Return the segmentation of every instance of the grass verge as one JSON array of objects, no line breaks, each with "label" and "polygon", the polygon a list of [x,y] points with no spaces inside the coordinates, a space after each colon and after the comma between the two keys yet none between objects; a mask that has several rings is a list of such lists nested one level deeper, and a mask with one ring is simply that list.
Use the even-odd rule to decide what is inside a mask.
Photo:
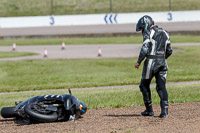
[{"label": "grass verge", "polygon": [[[143,105],[142,95],[138,88],[118,88],[116,89],[106,89],[86,90],[72,90],[72,94],[76,96],[87,104],[88,108],[113,108],[120,107],[135,106],[139,106]],[[188,85],[175,85],[169,86],[167,87],[169,96],[169,102],[172,103],[193,102],[200,102],[200,84],[190,84],[192,85],[186,84]],[[31,97],[39,95],[54,94],[68,94],[67,90],[65,91],[55,91],[57,90],[49,92],[47,91],[42,92],[24,93],[7,94],[1,95],[0,106],[0,108],[7,106],[14,106],[14,102],[17,101],[23,101]],[[159,104],[160,100],[156,91],[155,88],[152,88],[152,98],[153,104]]]},{"label": "grass verge", "polygon": [[[0,46],[11,46],[13,41],[15,41],[17,45],[61,45],[62,41],[66,41],[64,42],[68,45],[69,44],[141,44],[142,42],[142,36],[130,36],[128,37],[111,37],[93,38],[58,38],[40,39],[26,39],[8,40],[1,40],[0,42]],[[171,36],[171,42],[176,43],[191,43],[200,42],[200,37],[198,36],[187,36],[181,35],[183,36],[177,35],[173,35],[175,36]]]},{"label": "grass verge", "polygon": [[[135,58],[120,58],[118,59],[88,59],[80,60],[82,59],[59,60],[34,60],[12,61],[1,61],[0,64],[0,92],[22,91],[33,90],[53,89],[68,88],[93,87],[100,86],[126,85],[133,84],[137,84],[140,82],[142,70],[142,66],[137,70],[133,67],[137,59]],[[200,46],[189,46],[185,47],[177,47],[183,51],[178,53],[174,53],[168,60],[169,69],[168,74],[167,80],[171,82],[174,81],[187,81],[200,80],[200,54],[199,56]]]},{"label": "grass verge", "polygon": [[14,52],[10,52],[4,51],[6,52],[2,51],[0,53],[0,58],[8,58],[15,57],[28,56],[37,55],[37,53],[23,52],[18,52],[12,51]]}]

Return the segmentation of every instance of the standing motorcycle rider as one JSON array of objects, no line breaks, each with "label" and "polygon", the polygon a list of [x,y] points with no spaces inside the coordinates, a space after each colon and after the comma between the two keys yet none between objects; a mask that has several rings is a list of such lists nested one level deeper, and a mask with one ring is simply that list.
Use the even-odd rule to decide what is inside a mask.
[{"label": "standing motorcycle rider", "polygon": [[172,49],[171,47],[169,35],[166,31],[159,27],[154,25],[154,23],[153,19],[149,16],[146,15],[139,19],[139,20],[136,26],[136,31],[142,31],[143,39],[143,43],[136,65],[135,63],[135,68],[139,68],[140,65],[142,61],[146,58],[145,62],[144,63],[141,82],[139,86],[143,96],[143,99],[146,109],[145,111],[141,113],[143,116],[153,116],[154,114],[152,106],[151,94],[150,85],[152,79],[155,75],[156,81],[156,89],[158,94],[160,98],[161,113],[159,117],[164,118],[168,117],[168,94],[166,88],[166,77],[168,68],[166,60],[172,53]]}]

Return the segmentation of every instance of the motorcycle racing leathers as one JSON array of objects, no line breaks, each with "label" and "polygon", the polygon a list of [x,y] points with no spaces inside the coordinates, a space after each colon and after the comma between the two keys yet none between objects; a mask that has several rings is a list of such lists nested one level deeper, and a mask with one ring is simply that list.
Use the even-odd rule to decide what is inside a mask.
[{"label": "motorcycle racing leathers", "polygon": [[168,112],[162,112],[165,111],[164,108],[168,108],[168,95],[165,84],[166,84],[166,78],[168,67],[166,59],[172,54],[172,50],[170,42],[169,34],[164,30],[163,29],[158,27],[159,26],[155,26],[147,30],[143,31],[143,43],[137,63],[141,64],[142,61],[146,58],[146,59],[144,63],[143,69],[141,82],[139,87],[143,95],[143,98],[147,113],[148,112],[153,112],[151,103],[152,104],[150,87],[150,83],[153,77],[155,76],[156,80],[156,89],[159,95],[160,99],[161,110],[161,114],[163,113],[167,113],[168,115]]}]

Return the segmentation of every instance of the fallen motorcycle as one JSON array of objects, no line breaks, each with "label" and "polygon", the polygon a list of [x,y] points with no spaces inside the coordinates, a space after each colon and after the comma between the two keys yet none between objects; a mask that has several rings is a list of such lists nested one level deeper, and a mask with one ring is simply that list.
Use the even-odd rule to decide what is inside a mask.
[{"label": "fallen motorcycle", "polygon": [[1,111],[1,116],[4,118],[12,118],[14,117],[18,119],[19,118],[25,121],[30,122],[34,121],[41,122],[50,122],[62,120],[67,120],[65,121],[77,119],[81,117],[81,115],[85,114],[87,110],[87,107],[85,103],[81,101],[76,97],[72,95],[70,88],[69,90],[69,94],[59,95],[51,95],[37,96],[30,98],[24,102],[20,101],[18,104],[17,102],[15,107],[3,107]]}]

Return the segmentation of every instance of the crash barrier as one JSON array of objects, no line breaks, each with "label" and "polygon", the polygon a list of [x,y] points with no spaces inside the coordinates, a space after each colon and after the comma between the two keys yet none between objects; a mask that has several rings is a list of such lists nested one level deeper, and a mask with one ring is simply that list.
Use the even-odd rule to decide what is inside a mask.
[{"label": "crash barrier", "polygon": [[10,28],[31,27],[39,27],[58,26],[63,26],[84,25],[89,25],[110,24],[120,24],[137,23],[138,19],[145,15],[149,15],[150,16],[157,22],[180,22],[185,21],[183,22],[192,21],[200,21],[200,10],[196,10],[198,11],[185,11],[155,12],[150,12],[130,13],[122,13],[96,14],[76,15],[67,15],[47,16],[40,16],[20,17],[1,17],[0,20],[0,28]]}]

